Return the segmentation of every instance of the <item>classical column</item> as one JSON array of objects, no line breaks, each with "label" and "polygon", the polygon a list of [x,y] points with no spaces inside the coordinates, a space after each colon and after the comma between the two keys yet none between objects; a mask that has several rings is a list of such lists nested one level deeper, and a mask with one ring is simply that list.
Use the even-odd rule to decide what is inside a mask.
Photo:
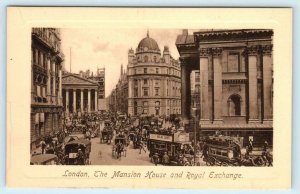
[{"label": "classical column", "polygon": [[50,69],[51,65],[50,54],[48,54],[47,61],[47,74],[48,78],[47,83],[47,98],[48,102],[51,102],[51,80]]},{"label": "classical column", "polygon": [[221,64],[222,49],[220,48],[214,48],[212,49],[213,59],[213,79],[214,83],[213,87],[213,91],[214,115],[214,123],[222,123],[222,79],[222,62]]},{"label": "classical column", "polygon": [[201,48],[200,51],[200,107],[201,111],[200,118],[200,123],[208,123],[209,121],[209,108],[208,89],[208,57],[210,56],[211,52],[208,48]]},{"label": "classical column", "polygon": [[258,113],[257,94],[257,72],[258,52],[258,46],[251,46],[253,47],[248,47],[247,51],[248,55],[248,81],[249,107],[249,122],[257,122],[258,120]]},{"label": "classical column", "polygon": [[92,90],[88,89],[88,113],[90,113],[91,109],[91,91]]},{"label": "classical column", "polygon": [[[183,121],[185,124],[189,123],[189,119],[191,115],[190,113],[191,103],[191,93],[190,78],[190,74],[191,70],[189,69],[188,62],[186,58],[180,58],[181,64],[181,113],[183,120]],[[171,85],[169,81],[169,86]],[[168,106],[171,107],[173,106]],[[170,90],[169,92],[171,92]]]},{"label": "classical column", "polygon": [[76,101],[76,89],[73,89],[73,113],[76,113],[77,112]]},{"label": "classical column", "polygon": [[62,71],[60,68],[59,73],[59,103],[61,106],[62,102]]},{"label": "classical column", "polygon": [[132,80],[130,77],[128,80],[128,98],[132,98],[133,97],[132,90],[133,92]]},{"label": "classical column", "polygon": [[66,113],[69,113],[69,89],[66,89],[66,105],[65,103],[66,109]]},{"label": "classical column", "polygon": [[97,104],[98,100],[97,90],[95,88],[95,110],[97,113],[98,109],[98,102]]},{"label": "classical column", "polygon": [[56,74],[55,69],[55,64],[53,61],[52,67],[53,77],[52,75],[53,79],[53,83],[52,87],[53,85],[53,90],[52,95],[53,103],[56,104],[55,97],[56,99],[56,81],[55,72]]},{"label": "classical column", "polygon": [[272,115],[272,103],[271,103],[272,87],[272,45],[266,45],[262,47],[263,59],[263,104],[263,122],[270,122],[273,120]]},{"label": "classical column", "polygon": [[81,106],[80,106],[82,114],[84,112],[83,101],[84,100],[83,95],[84,90],[82,88],[81,91],[81,97],[80,101],[81,105],[80,103]]}]

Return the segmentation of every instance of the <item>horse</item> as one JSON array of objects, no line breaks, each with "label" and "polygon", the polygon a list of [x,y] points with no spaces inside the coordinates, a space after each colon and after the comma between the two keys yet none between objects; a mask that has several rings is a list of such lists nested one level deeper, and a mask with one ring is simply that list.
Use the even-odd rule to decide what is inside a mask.
[{"label": "horse", "polygon": [[117,154],[117,159],[119,159],[120,158],[121,160],[121,154],[123,151],[123,147],[124,147],[122,143],[120,143],[116,145],[116,150],[115,150]]}]

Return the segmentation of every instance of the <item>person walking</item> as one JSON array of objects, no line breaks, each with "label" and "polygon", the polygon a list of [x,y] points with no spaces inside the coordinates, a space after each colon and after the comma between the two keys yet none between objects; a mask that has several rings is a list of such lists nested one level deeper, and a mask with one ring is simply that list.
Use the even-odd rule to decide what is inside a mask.
[{"label": "person walking", "polygon": [[43,138],[40,143],[41,148],[42,150],[42,154],[44,154],[45,153],[46,143],[44,140],[44,138]]}]

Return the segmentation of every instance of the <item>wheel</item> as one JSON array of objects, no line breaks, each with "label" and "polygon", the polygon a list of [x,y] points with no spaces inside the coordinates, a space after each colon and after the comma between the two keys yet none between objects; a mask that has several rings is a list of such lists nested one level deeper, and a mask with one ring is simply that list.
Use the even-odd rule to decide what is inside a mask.
[{"label": "wheel", "polygon": [[226,162],[221,162],[221,166],[228,166],[230,165]]},{"label": "wheel", "polygon": [[216,159],[213,157],[208,157],[206,163],[208,166],[214,166],[216,162]]}]

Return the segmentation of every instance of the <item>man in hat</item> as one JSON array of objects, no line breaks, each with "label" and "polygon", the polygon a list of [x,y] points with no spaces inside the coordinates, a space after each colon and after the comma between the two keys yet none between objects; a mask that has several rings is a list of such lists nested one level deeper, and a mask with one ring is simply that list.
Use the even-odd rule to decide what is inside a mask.
[{"label": "man in hat", "polygon": [[84,153],[83,152],[79,147],[77,155],[78,157],[77,156],[78,161],[78,165],[84,165]]},{"label": "man in hat", "polygon": [[163,165],[168,165],[170,161],[170,159],[167,153],[168,152],[164,152],[164,154],[162,158],[162,161]]},{"label": "man in hat", "polygon": [[159,162],[159,156],[157,152],[152,156],[153,161],[155,165],[156,167]]}]

